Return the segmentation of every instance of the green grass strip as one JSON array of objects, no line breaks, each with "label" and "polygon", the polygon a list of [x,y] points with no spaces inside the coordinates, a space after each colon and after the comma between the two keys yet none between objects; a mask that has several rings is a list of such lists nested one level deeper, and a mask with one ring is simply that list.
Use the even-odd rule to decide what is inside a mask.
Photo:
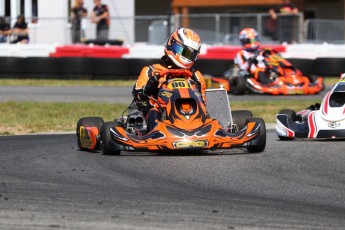
[{"label": "green grass strip", "polygon": [[51,79],[0,79],[0,86],[133,86],[135,82],[135,80],[134,79],[122,80],[71,80]]},{"label": "green grass strip", "polygon": [[[79,118],[89,116],[101,116],[106,122],[114,119],[120,117],[121,113],[129,106],[125,104],[100,103],[94,102],[75,102],[71,103],[53,102],[28,102],[10,101],[8,102],[0,102],[1,109],[0,112],[0,134],[4,135],[11,134],[18,134],[50,132],[69,131],[74,131]],[[278,101],[263,101],[231,102],[231,106],[232,110],[237,110],[244,109],[252,111],[255,117],[260,117],[264,119],[266,123],[271,123],[275,122],[275,115],[282,109],[286,109],[301,110],[314,103],[319,102],[319,100],[280,100]]]}]

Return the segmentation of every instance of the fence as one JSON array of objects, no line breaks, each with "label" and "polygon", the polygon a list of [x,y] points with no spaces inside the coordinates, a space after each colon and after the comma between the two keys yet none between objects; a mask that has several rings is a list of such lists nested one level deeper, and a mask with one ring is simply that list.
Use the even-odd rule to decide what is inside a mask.
[{"label": "fence", "polygon": [[306,36],[305,41],[310,42],[317,43],[321,43],[325,42],[330,43],[336,43],[334,44],[341,43],[345,43],[345,21],[343,20],[334,20],[314,19],[309,19],[305,21],[305,30]]},{"label": "fence", "polygon": [[[203,42],[209,44],[238,44],[238,34],[240,30],[246,27],[252,27],[256,29],[261,36],[262,43],[280,43],[284,41],[291,42],[295,41],[299,43],[303,41],[303,15],[299,14],[292,16],[288,16],[278,15],[278,20],[272,20],[267,12],[260,14],[189,14],[190,27],[199,33]],[[163,44],[170,31],[175,28],[181,26],[182,15],[155,15],[153,16],[115,17],[111,17],[110,26],[109,39],[117,39],[122,40],[127,44],[132,44],[138,42],[143,42],[151,44]],[[71,44],[71,27],[69,18],[38,18],[37,23],[29,23],[30,39],[31,43],[48,43]],[[85,20],[85,33],[87,39],[94,39],[96,34],[95,25],[88,20]]]}]

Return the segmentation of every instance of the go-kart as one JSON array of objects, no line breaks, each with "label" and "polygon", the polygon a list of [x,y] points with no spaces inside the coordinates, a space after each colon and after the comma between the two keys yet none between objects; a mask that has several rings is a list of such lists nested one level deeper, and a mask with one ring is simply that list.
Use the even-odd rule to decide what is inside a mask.
[{"label": "go-kart", "polygon": [[[224,77],[209,77],[206,81],[208,88],[219,87],[219,85],[223,85],[229,93],[240,95],[249,92],[276,95],[316,94],[323,90],[324,88],[323,78],[314,76],[304,76],[300,70],[295,67],[287,60],[280,56],[278,52],[273,49],[263,49],[256,52],[256,53],[251,60],[251,64],[254,64],[260,61],[264,63],[265,68],[258,68],[253,72],[245,74],[241,74],[236,64],[233,66],[224,75]],[[266,77],[265,82],[261,81],[259,75],[263,73]]]},{"label": "go-kart", "polygon": [[90,151],[100,149],[102,153],[108,155],[119,155],[121,151],[132,152],[173,152],[178,153],[184,150],[198,152],[205,150],[210,150],[236,148],[243,148],[250,152],[260,152],[264,150],[266,145],[266,131],[264,119],[258,118],[252,118],[252,113],[247,110],[240,110],[231,112],[229,100],[225,89],[206,90],[207,107],[195,83],[191,78],[192,74],[189,70],[168,70],[160,73],[160,77],[165,77],[166,81],[159,86],[158,97],[153,98],[145,94],[152,104],[156,104],[162,115],[154,129],[147,133],[147,123],[139,102],[133,101],[127,109],[127,115],[122,114],[120,118],[105,123],[101,117],[87,117],[79,119],[76,130],[78,149]]},{"label": "go-kart", "polygon": [[340,139],[345,138],[345,75],[325,96],[321,104],[317,103],[308,107],[307,109],[297,112],[297,113],[293,110],[285,109],[280,111],[276,116],[276,124],[275,129],[278,136],[281,140],[291,140],[295,138],[329,139]]}]

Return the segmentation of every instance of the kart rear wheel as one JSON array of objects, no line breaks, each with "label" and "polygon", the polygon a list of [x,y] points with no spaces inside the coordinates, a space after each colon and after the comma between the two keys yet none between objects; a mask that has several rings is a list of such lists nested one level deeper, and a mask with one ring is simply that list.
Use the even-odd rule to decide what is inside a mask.
[{"label": "kart rear wheel", "polygon": [[260,127],[259,136],[253,140],[248,143],[247,150],[250,153],[256,153],[264,151],[264,150],[266,146],[266,128],[264,120],[260,118],[251,118],[246,121],[251,122],[255,122],[260,124]]},{"label": "kart rear wheel", "polygon": [[236,111],[232,111],[232,116],[233,124],[236,124],[238,129],[239,130],[243,129],[246,126],[247,120],[248,119],[253,117],[253,114],[248,110],[234,110]]},{"label": "kart rear wheel", "polygon": [[235,95],[243,95],[245,92],[247,88],[247,81],[245,77],[231,77],[229,81],[230,85],[230,93],[234,94]]},{"label": "kart rear wheel", "polygon": [[292,121],[296,121],[297,118],[296,113],[294,110],[286,109],[282,109],[284,110],[280,110],[278,114],[283,114],[288,116]]},{"label": "kart rear wheel", "polygon": [[103,155],[120,155],[120,153],[121,151],[115,148],[113,144],[111,143],[111,139],[110,128],[112,128],[118,126],[118,123],[116,122],[110,121],[112,122],[104,122],[101,128],[100,138],[101,140],[101,150]]},{"label": "kart rear wheel", "polygon": [[[87,150],[81,146],[80,133],[80,128],[81,126],[88,127],[97,127],[98,131],[99,134],[102,126],[102,125],[104,122],[103,118],[99,117],[86,117],[79,119],[79,121],[77,123],[76,133],[77,139],[78,148],[82,150]],[[100,142],[98,137],[97,139],[97,143],[95,149],[100,149]]]}]

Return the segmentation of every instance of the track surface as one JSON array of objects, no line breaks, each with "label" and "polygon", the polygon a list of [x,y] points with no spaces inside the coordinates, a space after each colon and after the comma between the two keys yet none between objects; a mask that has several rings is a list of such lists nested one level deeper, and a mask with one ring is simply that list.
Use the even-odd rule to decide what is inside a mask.
[{"label": "track surface", "polygon": [[246,154],[241,150],[228,150],[207,155],[172,155],[125,154],[121,156],[104,156],[99,153],[84,152],[77,150],[75,136],[71,134],[53,135],[0,136],[0,223],[1,229],[244,229],[345,229],[345,167],[344,142],[306,141],[285,142],[279,141],[273,131],[269,131],[266,151],[259,154]]},{"label": "track surface", "polygon": [[[49,86],[44,87],[30,86],[0,86],[0,101],[16,100],[25,101],[58,101],[62,102],[85,101],[96,101],[114,103],[123,103],[127,104],[131,102],[132,98],[131,93],[133,88],[129,87],[92,87],[94,86],[87,87],[75,86],[61,87]],[[281,100],[286,100],[290,99],[299,100],[306,100],[319,99],[321,101],[325,94],[330,88],[329,88],[317,95],[305,95],[279,96],[261,95],[255,94],[238,96],[230,95],[230,100],[238,101]]]},{"label": "track surface", "polygon": [[[247,154],[241,150],[230,150],[219,152],[213,152],[209,155],[171,155],[125,154],[121,156],[104,156],[99,153],[82,152],[77,149],[74,135],[50,135],[6,136],[0,137],[0,229],[244,229],[343,229],[345,225],[345,195],[344,142],[324,142],[308,141],[286,142],[278,141],[273,131],[269,131],[266,151],[259,154]],[[131,102],[130,87],[7,87],[0,87],[0,101],[14,100],[53,101],[71,102],[76,101],[96,101],[120,103],[127,103]],[[258,95],[230,96],[230,100],[253,100],[322,99],[324,92],[319,95],[305,96],[270,96]]]}]

